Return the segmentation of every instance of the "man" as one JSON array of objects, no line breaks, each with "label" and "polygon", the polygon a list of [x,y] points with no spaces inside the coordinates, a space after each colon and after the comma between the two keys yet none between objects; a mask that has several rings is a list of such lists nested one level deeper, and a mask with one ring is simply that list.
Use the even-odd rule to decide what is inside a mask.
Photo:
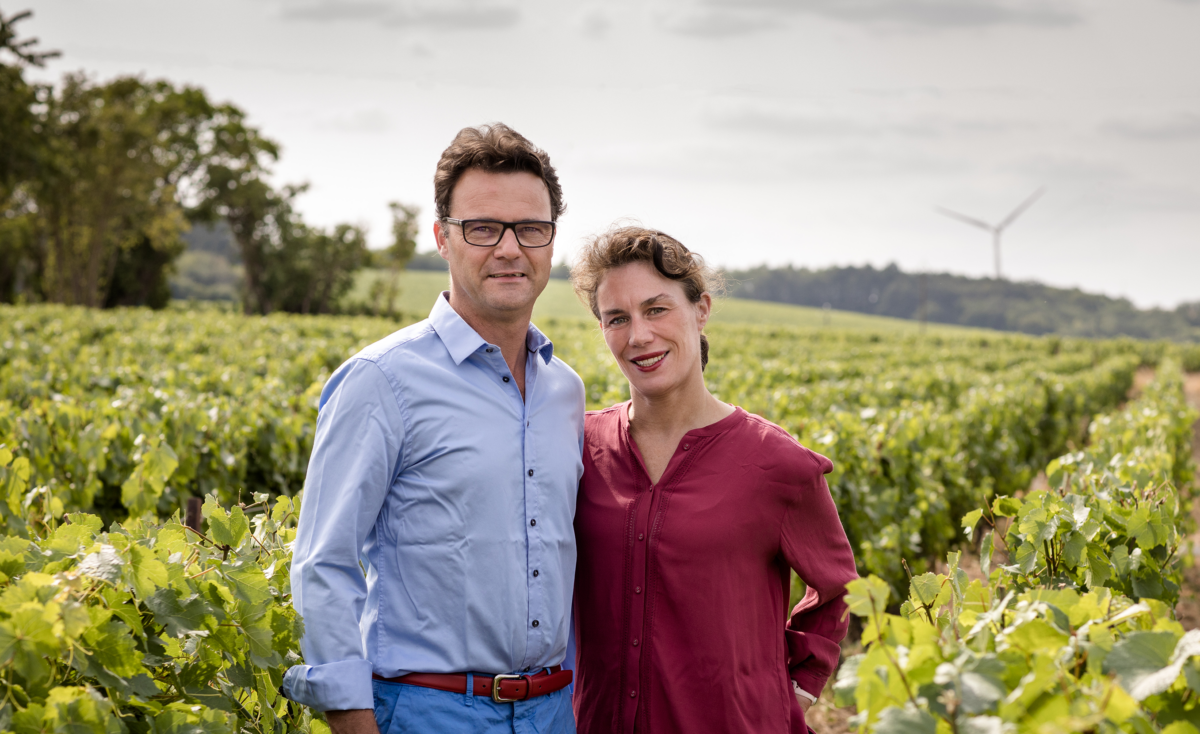
[{"label": "man", "polygon": [[294,602],[306,625],[302,648],[307,664],[289,669],[282,689],[289,698],[324,711],[335,734],[387,732],[575,732],[567,686],[572,673],[558,669],[565,658],[576,553],[572,523],[582,464],[584,390],[581,379],[553,354],[552,343],[529,322],[535,301],[549,280],[557,218],[564,208],[561,187],[547,155],[509,127],[464,128],[443,153],[435,175],[436,237],[439,254],[449,262],[450,289],[438,298],[429,317],[368,347],[339,368],[323,389],[291,571]]}]

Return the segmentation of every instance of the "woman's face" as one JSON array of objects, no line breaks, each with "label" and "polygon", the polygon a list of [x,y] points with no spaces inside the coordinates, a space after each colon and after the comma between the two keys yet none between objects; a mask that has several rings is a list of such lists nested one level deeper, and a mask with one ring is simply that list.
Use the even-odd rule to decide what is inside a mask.
[{"label": "woman's face", "polygon": [[699,336],[707,321],[711,308],[711,297],[706,292],[696,304],[689,302],[680,283],[664,277],[647,261],[623,265],[608,272],[597,289],[597,302],[605,341],[633,390],[649,396],[670,392],[692,379],[701,379],[700,349]]}]

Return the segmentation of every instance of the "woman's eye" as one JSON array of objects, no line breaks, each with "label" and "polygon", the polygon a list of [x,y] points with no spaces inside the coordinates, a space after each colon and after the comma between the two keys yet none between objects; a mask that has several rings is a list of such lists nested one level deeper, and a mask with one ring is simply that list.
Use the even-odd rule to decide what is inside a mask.
[{"label": "woman's eye", "polygon": [[625,317],[614,317],[608,321],[608,326],[615,326],[623,324],[628,319]]}]

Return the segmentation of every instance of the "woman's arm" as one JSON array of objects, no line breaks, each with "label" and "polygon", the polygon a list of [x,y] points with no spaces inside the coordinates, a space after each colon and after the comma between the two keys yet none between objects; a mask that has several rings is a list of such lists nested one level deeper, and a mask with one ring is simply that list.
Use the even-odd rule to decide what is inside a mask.
[{"label": "woman's arm", "polygon": [[781,548],[785,559],[808,587],[805,596],[793,610],[785,631],[788,649],[788,665],[790,676],[802,691],[818,697],[836,668],[840,655],[840,643],[849,628],[844,600],[845,584],[857,577],[854,558],[824,477],[833,468],[829,459],[802,448],[796,466],[798,476],[796,500],[785,514],[781,527]]}]

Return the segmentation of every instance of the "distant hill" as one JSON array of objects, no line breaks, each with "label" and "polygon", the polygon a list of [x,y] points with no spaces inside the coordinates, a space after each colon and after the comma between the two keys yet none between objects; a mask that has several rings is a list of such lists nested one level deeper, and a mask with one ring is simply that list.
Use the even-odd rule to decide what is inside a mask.
[{"label": "distant hill", "polygon": [[1172,311],[1158,309],[1140,310],[1127,300],[1070,289],[1056,288],[1033,282],[1016,282],[989,278],[977,279],[941,273],[919,274],[903,272],[894,264],[880,270],[869,266],[822,269],[761,267],[727,273],[730,296],[917,320],[921,319],[923,288],[925,316],[929,322],[1040,334],[1054,333],[1082,337],[1128,337],[1200,342],[1200,302],[1185,304]]}]

